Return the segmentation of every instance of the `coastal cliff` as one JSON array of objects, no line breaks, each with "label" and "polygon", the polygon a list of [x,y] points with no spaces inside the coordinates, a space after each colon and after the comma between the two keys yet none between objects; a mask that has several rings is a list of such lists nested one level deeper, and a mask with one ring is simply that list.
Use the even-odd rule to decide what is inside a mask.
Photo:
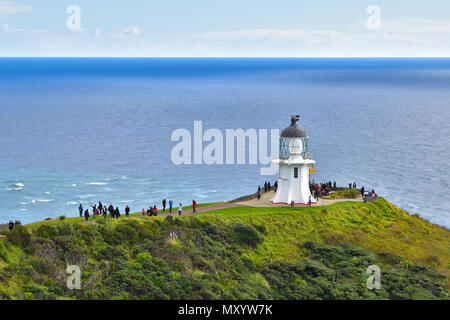
[{"label": "coastal cliff", "polygon": [[[117,219],[98,217],[95,222],[86,223],[80,218],[64,218],[15,227],[12,232],[5,230],[0,233],[0,299],[449,299],[450,251],[450,232],[447,228],[435,225],[415,215],[411,215],[382,198],[370,203],[344,201],[324,207],[250,207],[235,205],[231,207],[204,209],[201,213],[179,217],[142,217],[137,214]],[[381,273],[381,289],[369,290],[366,285],[367,268],[372,265],[380,266]],[[68,290],[66,269],[68,265],[77,265],[81,270],[81,289]]]}]

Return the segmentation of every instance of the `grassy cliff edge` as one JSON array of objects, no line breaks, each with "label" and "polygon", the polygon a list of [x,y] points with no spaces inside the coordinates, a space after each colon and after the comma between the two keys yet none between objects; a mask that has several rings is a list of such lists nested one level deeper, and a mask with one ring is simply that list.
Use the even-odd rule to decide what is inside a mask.
[{"label": "grassy cliff edge", "polygon": [[[450,231],[406,212],[381,198],[372,203],[341,202],[325,207],[273,207],[269,208],[235,207],[180,217],[141,217],[137,215],[117,220],[98,218],[96,223],[83,223],[81,217],[45,221],[17,228],[11,233],[7,230],[0,241],[0,298],[7,299],[271,299],[449,299],[450,251]],[[66,286],[66,265],[77,264],[82,269],[82,290],[69,290]],[[367,267],[374,264],[379,265],[382,272],[382,290],[368,290],[366,286]]]}]

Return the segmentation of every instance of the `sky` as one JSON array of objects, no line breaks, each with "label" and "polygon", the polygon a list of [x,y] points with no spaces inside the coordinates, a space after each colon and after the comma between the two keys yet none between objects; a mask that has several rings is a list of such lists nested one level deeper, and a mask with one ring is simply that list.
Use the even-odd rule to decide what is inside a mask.
[{"label": "sky", "polygon": [[0,57],[7,57],[450,57],[450,0],[308,0],[126,0],[29,0],[7,1],[0,0]]}]

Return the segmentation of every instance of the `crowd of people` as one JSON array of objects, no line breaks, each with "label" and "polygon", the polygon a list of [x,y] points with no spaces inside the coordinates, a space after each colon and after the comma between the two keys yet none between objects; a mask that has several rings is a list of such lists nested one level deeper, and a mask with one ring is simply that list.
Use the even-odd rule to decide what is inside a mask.
[{"label": "crowd of people", "polygon": [[14,229],[13,228],[17,225],[21,225],[22,223],[21,224],[20,220],[15,220],[14,223],[11,219],[10,222],[8,224],[8,228],[10,231]]},{"label": "crowd of people", "polygon": [[[335,180],[326,182],[322,182],[318,183],[313,179],[309,186],[311,194],[316,199],[320,197],[329,195],[331,191],[335,191],[338,189],[337,184]],[[373,198],[378,196],[373,189],[371,192],[365,190],[364,185],[359,190],[363,198],[367,197],[371,197]],[[271,191],[272,186],[270,181],[265,181],[264,186],[264,193]],[[348,183],[348,189],[357,189],[356,181],[352,183]],[[257,197],[258,201],[261,197],[262,190],[261,186],[258,186],[257,193]],[[274,192],[276,192],[278,187],[278,181],[274,181],[273,188]]]},{"label": "crowd of people", "polygon": [[[272,188],[273,187],[274,192],[276,192],[278,187],[278,180],[277,182],[276,180],[272,187],[270,180],[269,181],[265,181],[264,186],[264,192],[266,193],[272,190]],[[258,185],[257,194],[258,201],[260,199],[261,195],[261,190],[262,190],[260,185]]]},{"label": "crowd of people", "polygon": [[[310,185],[311,192],[314,196],[316,198],[320,196],[324,196],[328,195],[331,191],[335,191],[338,189],[336,185],[336,180],[332,183],[331,181],[323,183],[315,183],[314,180],[313,181]],[[370,197],[374,198],[378,196],[377,195],[373,189],[370,192],[365,190],[364,186],[362,186],[359,190],[361,195],[363,198]],[[356,182],[352,182],[354,183],[348,183],[348,189],[357,189],[357,185]]]},{"label": "crowd of people", "polygon": [[316,183],[314,179],[313,180],[311,184],[310,182],[310,191],[312,195],[316,198],[321,197],[319,196],[324,196],[328,195],[331,191],[336,191],[337,189],[336,181],[331,182],[331,181],[320,183]]},{"label": "crowd of people", "polygon": [[[80,217],[84,217],[85,221],[88,221],[92,214],[93,220],[98,216],[103,216],[103,218],[111,217],[116,219],[120,218],[121,214],[119,207],[115,207],[111,204],[107,206],[103,204],[99,200],[98,204],[91,206],[92,209],[90,213],[89,208],[84,208],[81,202],[78,209]],[[170,214],[174,209],[174,201],[170,200],[162,199],[162,207],[161,211],[166,214],[166,209]],[[156,205],[149,206],[147,210],[143,208],[141,209],[142,216],[158,216],[158,209]],[[182,215],[183,210],[183,206],[181,201],[176,208],[178,215]],[[197,203],[194,199],[192,202],[192,212],[195,213],[197,212]],[[131,210],[127,204],[124,210],[126,217],[129,217]]]}]

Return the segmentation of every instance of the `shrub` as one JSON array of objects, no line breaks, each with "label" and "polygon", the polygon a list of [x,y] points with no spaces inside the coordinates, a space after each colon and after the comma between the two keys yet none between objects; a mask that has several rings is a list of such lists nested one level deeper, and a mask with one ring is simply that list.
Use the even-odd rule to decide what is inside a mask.
[{"label": "shrub", "polygon": [[258,244],[263,242],[264,238],[259,234],[255,228],[249,225],[239,223],[234,227],[233,232],[234,236],[238,242],[240,242],[246,244],[250,246],[255,246]]},{"label": "shrub", "polygon": [[265,225],[266,224],[255,224],[254,226],[258,232],[262,233],[260,234],[265,234],[267,233],[267,229]]},{"label": "shrub", "polygon": [[4,261],[5,262],[9,262],[8,254],[5,246],[3,242],[3,241],[0,240],[0,259]]},{"label": "shrub", "polygon": [[35,235],[39,237],[45,238],[47,239],[58,235],[58,231],[54,226],[50,225],[44,225],[46,224],[39,226],[34,232]]},{"label": "shrub", "polygon": [[8,241],[23,248],[29,245],[31,237],[30,233],[28,232],[26,228],[20,225],[15,225],[14,227],[8,235],[7,238]]},{"label": "shrub", "polygon": [[172,225],[174,221],[172,220],[174,220],[172,216],[171,215],[167,215],[169,216],[166,216],[165,221],[170,225]]},{"label": "shrub", "polygon": [[65,215],[61,215],[59,218],[60,221],[62,221],[66,219],[66,216]]},{"label": "shrub", "polygon": [[119,240],[124,241],[131,243],[136,243],[138,239],[138,233],[130,224],[120,223],[115,229],[116,235]]},{"label": "shrub", "polygon": [[333,199],[341,199],[339,198],[352,199],[357,198],[360,194],[360,190],[356,189],[345,189],[341,190],[338,190],[330,195],[330,198]]}]

